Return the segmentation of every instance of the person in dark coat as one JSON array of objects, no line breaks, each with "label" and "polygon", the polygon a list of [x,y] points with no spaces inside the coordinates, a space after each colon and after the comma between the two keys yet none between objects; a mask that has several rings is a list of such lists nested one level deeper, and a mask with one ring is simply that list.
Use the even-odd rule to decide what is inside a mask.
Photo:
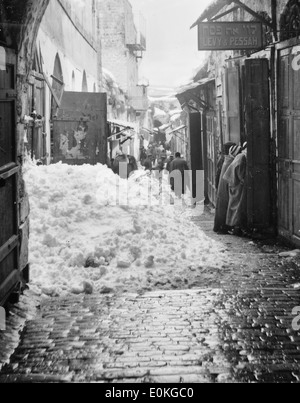
[{"label": "person in dark coat", "polygon": [[150,153],[147,157],[148,158],[144,161],[144,165],[146,172],[147,170],[152,171],[153,167],[153,158],[151,154]]},{"label": "person in dark coat", "polygon": [[147,158],[147,153],[145,147],[142,147],[140,153],[140,161],[142,166],[144,166],[144,163]]},{"label": "person in dark coat", "polygon": [[134,156],[128,156],[129,163],[128,164],[128,177],[130,177],[130,175],[134,172],[138,170],[138,167],[137,162]]},{"label": "person in dark coat", "polygon": [[167,161],[167,166],[166,168],[169,173],[171,172],[171,164],[174,160],[174,156],[172,154]]},{"label": "person in dark coat", "polygon": [[233,162],[235,158],[241,151],[241,147],[234,145],[232,147],[232,143],[227,143],[224,147],[225,154],[224,161],[220,175],[220,181],[217,194],[216,208],[214,226],[214,232],[221,234],[227,234],[231,228],[226,225],[227,216],[229,201],[229,185],[227,181],[225,181],[224,176],[229,167]]},{"label": "person in dark coat", "polygon": [[225,173],[224,178],[229,183],[229,202],[226,222],[227,226],[232,228],[232,234],[241,236],[247,227],[247,144],[245,143],[242,153],[237,156]]},{"label": "person in dark coat", "polygon": [[181,175],[182,182],[182,186],[176,186],[174,176],[173,178],[172,176],[170,181],[172,190],[175,191],[177,197],[181,197],[182,195],[186,193],[186,186],[187,188],[185,181],[185,172],[190,170],[189,169],[187,162],[182,158],[180,153],[176,153],[174,161],[173,160],[170,167],[170,171],[171,175],[174,172],[179,171]]}]

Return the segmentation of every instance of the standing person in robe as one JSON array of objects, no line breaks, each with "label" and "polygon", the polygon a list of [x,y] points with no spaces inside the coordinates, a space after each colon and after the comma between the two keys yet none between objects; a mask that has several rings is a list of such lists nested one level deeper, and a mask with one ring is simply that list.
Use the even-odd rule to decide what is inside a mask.
[{"label": "standing person in robe", "polygon": [[242,150],[242,153],[237,156],[225,173],[224,178],[229,184],[229,202],[227,214],[226,225],[232,228],[231,234],[233,235],[242,236],[247,228],[247,143],[245,143]]},{"label": "standing person in robe", "polygon": [[232,143],[227,143],[224,147],[224,155],[225,153],[224,162],[220,175],[220,179],[217,196],[216,209],[214,227],[214,232],[221,234],[227,234],[230,229],[226,224],[228,207],[229,203],[229,185],[227,181],[223,178],[226,172],[229,167],[233,162],[235,158],[241,151],[241,147],[237,146]]},{"label": "standing person in robe", "polygon": [[[220,182],[220,180],[222,179],[222,175],[221,177],[223,166],[225,161],[225,157],[229,155],[229,151],[231,147],[236,146],[236,143],[231,142],[227,142],[223,147],[223,149],[221,153],[220,154],[217,165],[216,180],[216,189],[218,190]],[[226,171],[223,173],[224,174]]]}]

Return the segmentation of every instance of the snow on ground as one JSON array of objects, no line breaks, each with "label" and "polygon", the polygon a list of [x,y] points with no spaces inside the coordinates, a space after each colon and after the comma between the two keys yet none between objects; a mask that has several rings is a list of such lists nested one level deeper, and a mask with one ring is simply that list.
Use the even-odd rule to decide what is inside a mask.
[{"label": "snow on ground", "polygon": [[[97,165],[72,166],[60,164],[45,166],[37,166],[31,163],[24,168],[27,189],[30,197],[31,215],[30,257],[32,285],[46,295],[51,296],[86,293],[135,292],[153,289],[157,287],[178,288],[189,283],[188,272],[207,266],[219,269],[229,260],[223,246],[209,238],[187,218],[191,211],[178,205],[172,206],[169,202],[171,194],[166,179],[160,187],[159,181],[143,171],[137,171],[128,181],[121,179],[105,166]],[[117,205],[115,201],[116,188],[120,190],[121,205]],[[151,186],[152,192],[150,196],[148,190]],[[162,204],[158,201],[160,193]],[[129,197],[127,201],[127,185]]]}]

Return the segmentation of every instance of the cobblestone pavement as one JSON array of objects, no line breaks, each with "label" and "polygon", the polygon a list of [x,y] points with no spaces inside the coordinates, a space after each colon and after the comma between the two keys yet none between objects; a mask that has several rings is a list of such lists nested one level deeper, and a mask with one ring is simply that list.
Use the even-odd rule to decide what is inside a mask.
[{"label": "cobblestone pavement", "polygon": [[171,290],[163,289],[147,293],[98,296],[81,296],[43,300],[37,316],[29,320],[21,335],[21,342],[7,365],[0,371],[0,382],[148,382],[159,383],[272,382],[300,382],[300,333],[292,329],[294,307],[300,306],[300,291],[293,286],[300,281],[300,270],[298,261],[279,259],[278,254],[279,248],[271,242],[256,245],[249,240],[230,237],[218,237],[211,230],[211,216],[203,216],[198,223],[209,236],[223,241],[233,254],[235,262],[217,273],[211,268],[199,268],[197,289]]}]

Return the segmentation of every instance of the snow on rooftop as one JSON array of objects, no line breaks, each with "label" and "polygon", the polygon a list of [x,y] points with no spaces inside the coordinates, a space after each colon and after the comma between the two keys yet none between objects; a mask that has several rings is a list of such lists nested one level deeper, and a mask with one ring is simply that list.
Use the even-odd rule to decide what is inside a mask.
[{"label": "snow on rooftop", "polygon": [[162,117],[166,117],[167,115],[167,113],[161,109],[156,107],[154,111],[154,118]]}]

